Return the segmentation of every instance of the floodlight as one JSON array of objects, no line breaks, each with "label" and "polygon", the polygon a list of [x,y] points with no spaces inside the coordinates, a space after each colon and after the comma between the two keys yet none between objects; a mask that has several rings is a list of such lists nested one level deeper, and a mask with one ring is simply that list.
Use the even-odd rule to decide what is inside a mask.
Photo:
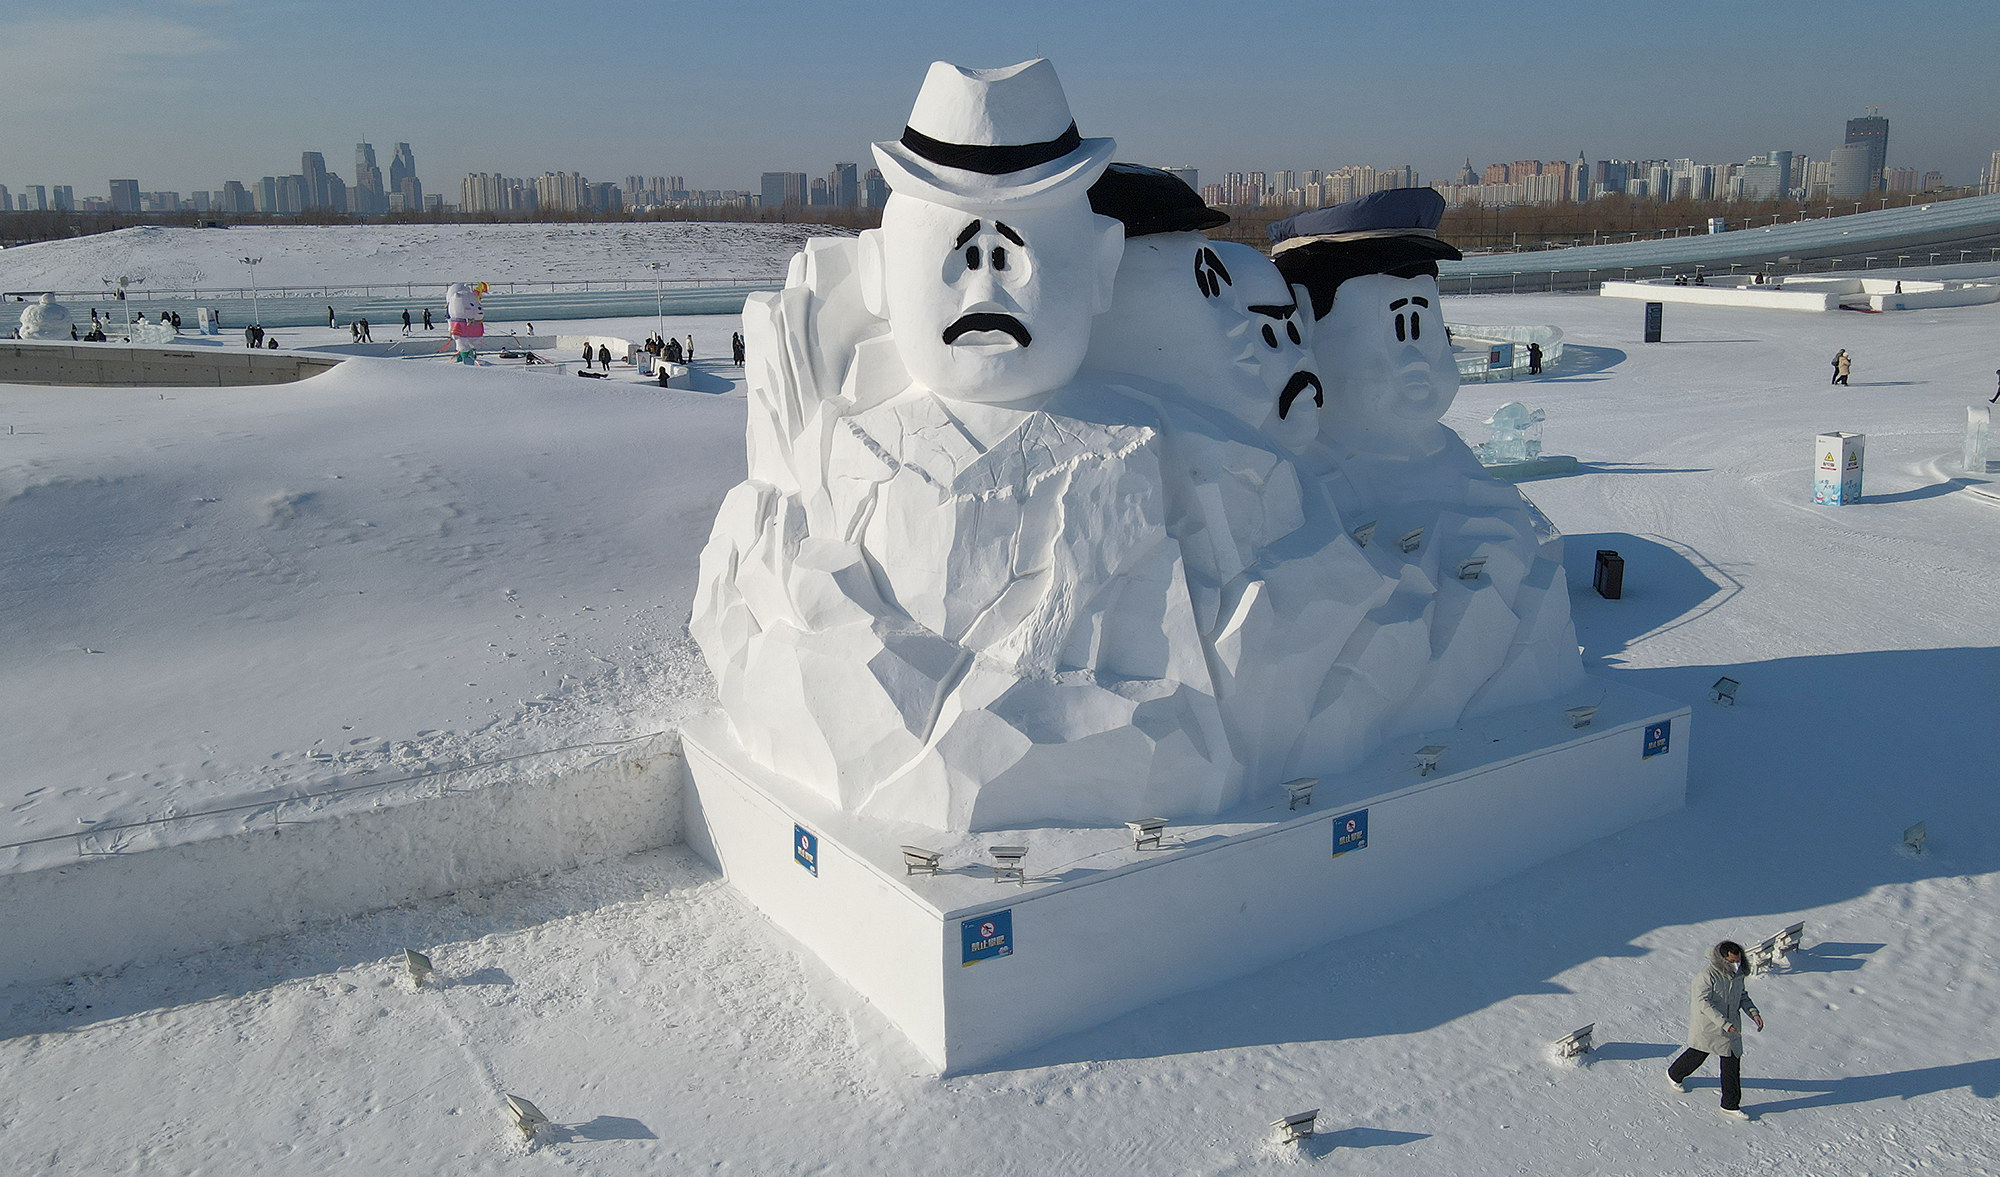
[{"label": "floodlight", "polygon": [[1406,554],[1414,553],[1421,545],[1425,528],[1417,527],[1399,537],[1399,546],[1401,551]]},{"label": "floodlight", "polygon": [[1464,561],[1460,564],[1457,575],[1460,580],[1477,580],[1483,571],[1487,558],[1483,556],[1475,556]]},{"label": "floodlight", "polygon": [[906,875],[925,874],[936,876],[939,872],[942,852],[905,844],[901,846],[906,868]]},{"label": "floodlight", "polygon": [[1598,705],[1585,705],[1566,709],[1565,713],[1573,728],[1581,729],[1590,725],[1599,709]]},{"label": "floodlight", "polygon": [[1570,1058],[1582,1054],[1586,1054],[1592,1049],[1595,1024],[1590,1024],[1574,1030],[1557,1040],[1554,1045],[1559,1058]]},{"label": "floodlight", "polygon": [[1156,849],[1162,848],[1162,836],[1169,819],[1161,817],[1150,817],[1129,821],[1125,823],[1134,840],[1134,850],[1141,850],[1149,843]]},{"label": "floodlight", "polygon": [[1377,527],[1376,521],[1369,521],[1354,528],[1351,533],[1358,545],[1365,548],[1370,541]]},{"label": "floodlight", "polygon": [[1437,770],[1439,757],[1447,748],[1443,745],[1430,745],[1419,749],[1414,753],[1415,763],[1420,776],[1426,776]]},{"label": "floodlight", "polygon": [[413,949],[405,948],[405,963],[413,983],[419,987],[424,986],[434,973],[433,965],[428,956]]},{"label": "floodlight", "polygon": [[538,1130],[550,1122],[547,1117],[530,1101],[523,1097],[507,1094],[503,1098],[516,1128],[520,1130],[525,1138],[532,1139]]},{"label": "floodlight", "polygon": [[1024,846],[991,846],[988,851],[994,860],[992,869],[994,881],[999,882],[1010,878],[1018,883],[1025,884],[1025,868],[1021,863],[1029,849]]},{"label": "floodlight", "polygon": [[1903,845],[1914,854],[1923,854],[1927,840],[1927,831],[1926,822],[1921,821],[1903,831]]},{"label": "floodlight", "polygon": [[1740,684],[1737,680],[1726,676],[1718,678],[1711,688],[1710,695],[1711,701],[1719,705],[1734,706],[1736,693]]},{"label": "floodlight", "polygon": [[1320,1109],[1315,1108],[1307,1111],[1286,1116],[1272,1122],[1271,1126],[1276,1132],[1281,1143],[1293,1143],[1314,1137],[1316,1119]]},{"label": "floodlight", "polygon": [[1302,777],[1286,782],[1283,786],[1287,792],[1290,800],[1288,808],[1294,810],[1301,805],[1310,806],[1313,791],[1319,779],[1315,777]]}]

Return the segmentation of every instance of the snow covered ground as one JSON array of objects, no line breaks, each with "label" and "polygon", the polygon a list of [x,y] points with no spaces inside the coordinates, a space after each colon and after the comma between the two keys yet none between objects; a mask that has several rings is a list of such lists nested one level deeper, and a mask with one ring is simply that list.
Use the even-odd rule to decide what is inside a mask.
[{"label": "snow covered ground", "polygon": [[255,282],[263,288],[380,285],[436,286],[457,281],[544,283],[555,281],[628,281],[650,285],[655,276],[648,263],[663,262],[667,281],[782,278],[788,259],[810,235],[840,235],[829,227],[763,223],[693,222],[631,222],[608,224],[431,224],[306,227],[245,225],[222,229],[139,227],[82,238],[0,249],[0,291],[100,291],[105,277],[126,276],[144,282],[140,290],[249,288],[250,277],[241,257],[260,256]]},{"label": "snow covered ground", "polygon": [[[1055,1172],[1986,1173],[2000,1166],[2000,796],[1992,715],[2000,697],[2000,481],[1955,471],[1965,405],[1991,396],[2000,307],[1860,316],[1669,307],[1666,344],[1640,344],[1641,308],[1586,296],[1449,299],[1451,320],[1561,326],[1570,350],[1546,380],[1467,387],[1448,421],[1465,432],[1511,398],[1548,410],[1547,450],[1577,456],[1579,473],[1526,488],[1566,534],[1579,637],[1598,672],[1696,705],[1689,807],[1416,919],[1127,1016],[976,1074],[936,1080],[892,1029],[678,847],[150,966],[0,995],[0,1172],[322,1172]],[[0,649],[0,839],[489,754],[657,730],[708,704],[708,683],[684,635],[697,552],[717,500],[741,474],[741,395],[670,392],[633,381],[366,360],[292,387],[211,391],[0,388]],[[1687,1096],[1664,1089],[1698,957],[1718,937],[1753,940],[1803,918],[1807,950],[1751,987],[1771,1024],[1747,1043],[1747,1126],[1717,1117],[1712,1063]],[[1866,501],[1843,509],[1809,505],[1811,436],[1833,428],[1868,433]],[[508,1138],[499,1093],[531,1097],[561,1128],[531,1150]],[[1319,1106],[1323,1135],[1302,1150],[1263,1145],[1268,1120]],[[446,986],[412,992],[390,957],[407,944],[432,951]],[[1601,1047],[1583,1067],[1550,1062],[1547,1041],[1592,1021]],[[1591,555],[1606,546],[1627,560],[1623,601],[1590,593]],[[1856,357],[1852,388],[1829,388],[1827,359],[1842,346]],[[1736,708],[1709,706],[1705,689],[1721,673],[1743,682]],[[721,347],[733,322],[668,328]],[[1932,832],[1922,857],[1897,844],[1918,819]]]}]

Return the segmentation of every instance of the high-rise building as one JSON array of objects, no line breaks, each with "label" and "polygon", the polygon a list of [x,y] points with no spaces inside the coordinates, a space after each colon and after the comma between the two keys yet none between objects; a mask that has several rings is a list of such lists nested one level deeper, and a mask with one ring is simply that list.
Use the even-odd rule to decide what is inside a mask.
[{"label": "high-rise building", "polygon": [[1869,116],[1847,120],[1844,145],[1862,145],[1867,149],[1868,190],[1879,190],[1883,183],[1889,127],[1888,119],[1872,112]]},{"label": "high-rise building", "polygon": [[301,173],[304,184],[302,209],[324,207],[330,204],[327,180],[328,173],[322,153],[315,151],[304,151],[301,157]]},{"label": "high-rise building", "polygon": [[803,206],[808,198],[807,176],[803,173],[779,172],[765,172],[761,178],[761,207],[775,209],[790,205]]},{"label": "high-rise building", "polygon": [[1830,199],[1838,201],[1857,200],[1876,190],[1878,177],[1872,168],[1872,159],[1869,143],[1851,141],[1832,150],[1828,194]]},{"label": "high-rise building", "polygon": [[26,185],[24,189],[24,211],[47,211],[49,207],[46,187],[42,185]]},{"label": "high-rise building", "polygon": [[1198,168],[1190,166],[1180,166],[1162,169],[1183,181],[1192,190],[1199,192],[1200,188]]},{"label": "high-rise building", "polygon": [[72,185],[65,184],[52,186],[51,202],[53,208],[59,211],[75,211],[76,204]]},{"label": "high-rise building", "polygon": [[376,162],[374,150],[371,144],[363,142],[356,145],[356,180],[350,191],[350,210],[359,215],[378,215],[387,211],[387,202],[382,173]]},{"label": "high-rise building", "polygon": [[850,162],[836,163],[828,178],[829,197],[834,207],[853,208],[859,205],[859,176],[857,164]]},{"label": "high-rise building", "polygon": [[0,185],[0,212],[13,211],[13,207],[12,198],[6,185]]},{"label": "high-rise building", "polygon": [[423,193],[421,183],[417,176],[413,151],[407,142],[398,142],[390,165],[388,192],[403,194],[408,211],[420,211],[423,207]]},{"label": "high-rise building", "polygon": [[260,179],[255,186],[254,211],[267,215],[279,212],[278,179],[269,175]]},{"label": "high-rise building", "polygon": [[219,211],[230,213],[246,213],[254,211],[251,194],[239,180],[227,180],[223,186]]},{"label": "high-rise building", "polygon": [[1996,150],[1992,154],[1989,168],[1981,189],[1982,194],[1993,194],[2000,193],[2000,150]]},{"label": "high-rise building", "polygon": [[113,212],[137,213],[140,207],[139,184],[136,179],[113,179],[109,181],[111,206]]},{"label": "high-rise building", "polygon": [[[865,207],[880,208],[885,205],[889,194],[889,188],[880,170],[871,168],[865,176],[863,184],[863,198]],[[1996,153],[1996,158],[2000,158],[2000,153]]]}]

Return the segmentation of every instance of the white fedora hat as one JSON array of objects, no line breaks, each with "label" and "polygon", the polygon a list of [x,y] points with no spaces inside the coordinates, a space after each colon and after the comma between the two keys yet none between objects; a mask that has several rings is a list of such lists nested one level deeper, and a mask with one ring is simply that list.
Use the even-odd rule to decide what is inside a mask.
[{"label": "white fedora hat", "polygon": [[931,65],[901,139],[872,145],[877,161],[892,192],[951,205],[1016,206],[1047,201],[1079,184],[1086,190],[1106,168],[1116,145],[1111,138],[1080,138],[1061,85],[1050,62],[1040,58],[999,69],[966,69],[940,61]]}]

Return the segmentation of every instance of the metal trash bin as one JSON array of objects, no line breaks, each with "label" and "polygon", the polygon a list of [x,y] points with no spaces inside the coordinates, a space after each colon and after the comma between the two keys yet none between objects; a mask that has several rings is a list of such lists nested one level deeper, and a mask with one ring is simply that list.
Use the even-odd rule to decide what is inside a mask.
[{"label": "metal trash bin", "polygon": [[1624,561],[1615,550],[1601,549],[1596,552],[1593,586],[1600,596],[1609,599],[1620,599],[1622,595],[1622,585]]}]

